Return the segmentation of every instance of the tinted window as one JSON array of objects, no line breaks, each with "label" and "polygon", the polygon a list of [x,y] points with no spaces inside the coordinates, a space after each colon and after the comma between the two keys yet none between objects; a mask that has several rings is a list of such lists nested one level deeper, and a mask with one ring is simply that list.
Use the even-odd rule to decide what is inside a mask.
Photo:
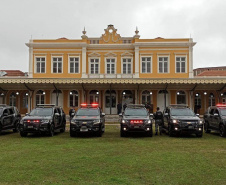
[{"label": "tinted window", "polygon": [[190,109],[171,109],[171,115],[174,116],[195,116],[194,112]]},{"label": "tinted window", "polygon": [[9,110],[9,114],[14,114],[13,110],[10,108]]},{"label": "tinted window", "polygon": [[220,109],[221,115],[226,116],[226,109]]},{"label": "tinted window", "polygon": [[128,109],[128,107],[125,111],[125,116],[147,116],[148,114],[148,112],[144,109]]},{"label": "tinted window", "polygon": [[0,107],[0,115],[2,115],[3,111],[2,107],[1,109]]},{"label": "tinted window", "polygon": [[79,109],[76,114],[78,116],[99,116],[100,115],[100,111],[97,109]]},{"label": "tinted window", "polygon": [[30,116],[51,116],[53,113],[53,109],[51,108],[35,108],[37,109],[33,109],[30,114]]}]

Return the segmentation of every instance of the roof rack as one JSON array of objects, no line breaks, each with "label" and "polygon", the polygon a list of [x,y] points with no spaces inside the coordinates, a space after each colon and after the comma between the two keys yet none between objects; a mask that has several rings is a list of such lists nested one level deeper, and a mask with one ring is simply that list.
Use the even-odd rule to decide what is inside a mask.
[{"label": "roof rack", "polygon": [[145,108],[145,105],[143,104],[129,104],[128,103],[127,108]]},{"label": "roof rack", "polygon": [[54,107],[56,105],[54,104],[37,104],[37,107]]},{"label": "roof rack", "polygon": [[188,108],[190,107],[186,104],[171,104],[167,107],[180,108]]}]

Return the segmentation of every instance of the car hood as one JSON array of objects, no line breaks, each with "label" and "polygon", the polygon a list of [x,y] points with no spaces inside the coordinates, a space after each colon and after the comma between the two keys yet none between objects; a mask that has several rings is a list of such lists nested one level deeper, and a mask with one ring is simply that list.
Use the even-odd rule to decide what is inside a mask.
[{"label": "car hood", "polygon": [[190,120],[197,121],[201,119],[196,116],[172,116],[171,119],[185,120]]},{"label": "car hood", "polygon": [[145,120],[150,118],[147,116],[124,116],[123,119],[127,119],[132,120],[130,119],[137,120],[142,120],[140,119],[144,120],[145,118]]},{"label": "car hood", "polygon": [[43,119],[49,120],[53,118],[50,116],[26,116],[22,119],[25,120],[37,120],[35,119],[40,120],[45,120]]},{"label": "car hood", "polygon": [[100,116],[74,116],[73,120],[74,119],[79,120],[93,120],[100,119]]}]

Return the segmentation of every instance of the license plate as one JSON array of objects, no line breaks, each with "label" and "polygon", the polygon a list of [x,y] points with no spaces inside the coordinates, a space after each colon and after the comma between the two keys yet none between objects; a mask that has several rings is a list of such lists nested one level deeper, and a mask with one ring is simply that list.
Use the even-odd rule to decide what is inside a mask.
[{"label": "license plate", "polygon": [[28,128],[33,128],[33,126],[28,126]]},{"label": "license plate", "polygon": [[192,126],[188,126],[188,129],[194,129],[194,127]]},{"label": "license plate", "polygon": [[80,131],[83,132],[87,132],[88,130],[88,128],[81,128]]},{"label": "license plate", "polygon": [[134,126],[134,128],[139,128],[139,126]]}]

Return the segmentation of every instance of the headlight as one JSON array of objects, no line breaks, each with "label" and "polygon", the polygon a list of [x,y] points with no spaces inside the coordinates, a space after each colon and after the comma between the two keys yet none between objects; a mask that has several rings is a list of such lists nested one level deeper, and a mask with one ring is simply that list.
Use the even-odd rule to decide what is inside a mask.
[{"label": "headlight", "polygon": [[147,124],[151,124],[151,120],[146,120],[145,123]]},{"label": "headlight", "polygon": [[94,126],[96,124],[100,124],[101,121],[99,120],[94,120],[94,124],[93,122]]},{"label": "headlight", "polygon": [[126,121],[124,120],[122,120],[122,123],[126,123]]},{"label": "headlight", "polygon": [[199,120],[198,124],[199,122],[199,124],[203,124],[203,120]]},{"label": "headlight", "polygon": [[75,119],[72,119],[70,123],[75,125],[77,123]]},{"label": "headlight", "polygon": [[179,120],[174,119],[173,118],[172,123],[177,124],[179,123]]},{"label": "headlight", "polygon": [[45,124],[49,123],[50,120],[46,120],[48,119],[44,120],[41,120],[42,125],[43,124]]}]

